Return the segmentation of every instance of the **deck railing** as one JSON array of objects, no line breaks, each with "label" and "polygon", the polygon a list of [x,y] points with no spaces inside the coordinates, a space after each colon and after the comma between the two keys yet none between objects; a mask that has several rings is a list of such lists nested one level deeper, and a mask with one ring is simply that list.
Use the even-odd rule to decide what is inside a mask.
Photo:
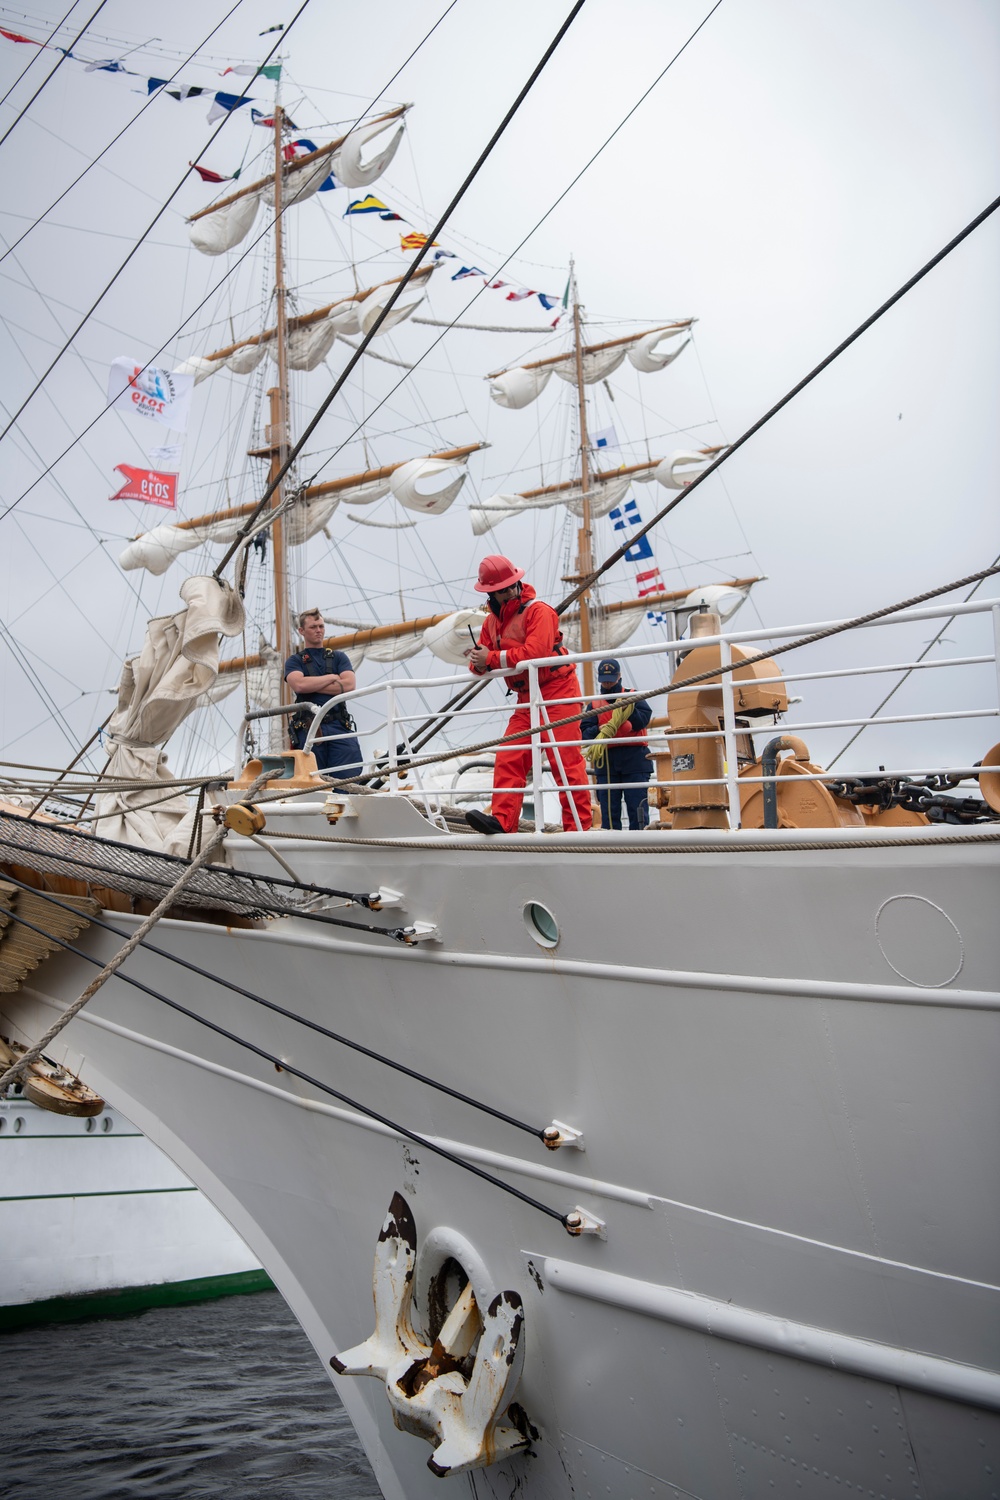
[{"label": "deck railing", "polygon": [[[698,773],[698,785],[723,787],[730,828],[741,826],[741,789],[776,782],[774,776],[740,774],[738,737],[785,734],[908,724],[928,724],[1000,718],[1000,598],[911,609],[853,629],[850,633],[972,616],[983,617],[987,650],[945,658],[897,659],[855,666],[794,671],[755,680],[756,685],[814,683],[924,671],[992,666],[989,702],[978,706],[927,712],[796,720],[788,716],[738,721],[732,666],[734,645],[753,652],[849,622],[833,621],[718,634],[619,648],[613,654],[622,664],[650,657],[661,658],[664,667],[657,686],[666,686],[674,674],[678,658],[696,647],[720,647],[722,721],[719,729],[654,730],[669,743],[672,738],[722,740],[724,774],[716,778]],[[314,713],[304,747],[342,736],[324,734],[326,720],[339,703],[366,707],[384,702],[384,717],[364,731],[365,739],[385,734],[386,752],[366,761],[366,771],[377,770],[387,792],[417,796],[431,820],[443,825],[443,806],[469,801],[475,790],[458,785],[461,760],[439,762],[443,770],[454,767],[447,787],[434,766],[419,767],[415,761],[466,745],[480,763],[495,751],[476,748],[485,740],[499,738],[505,730],[494,722],[505,709],[485,693],[474,704],[448,710],[450,746],[443,746],[439,737],[416,753],[410,744],[414,726],[428,719],[427,695],[440,693],[440,707],[471,681],[467,670],[429,677],[395,677],[336,696],[320,709],[305,704],[248,714],[240,728],[239,747],[248,721],[307,708]],[[531,734],[531,763],[527,786],[495,789],[523,792],[532,801],[538,827],[545,799],[562,789],[545,764],[546,721],[579,713],[585,705],[574,699],[543,699],[539,691],[540,668],[598,661],[610,653],[591,651],[521,663],[519,670],[527,673]],[[977,775],[975,763],[913,764],[803,773],[799,779],[833,782],[862,777],[905,780],[917,777],[949,778],[955,783]],[[678,777],[652,778],[647,782],[611,782],[609,788],[653,787],[665,790],[682,784]],[[590,744],[580,735],[559,743],[566,747]],[[411,708],[407,699],[417,693],[423,702]],[[983,753],[998,735],[984,736]],[[502,686],[504,673],[488,674]],[[487,801],[490,789],[480,787],[481,800]]]}]

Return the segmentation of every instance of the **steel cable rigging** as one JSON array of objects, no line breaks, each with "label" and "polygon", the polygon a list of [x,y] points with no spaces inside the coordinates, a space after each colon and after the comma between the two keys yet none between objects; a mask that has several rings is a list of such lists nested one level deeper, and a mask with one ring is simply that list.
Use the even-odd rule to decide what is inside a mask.
[{"label": "steel cable rigging", "polygon": [[[139,119],[155,100],[159,90],[149,95],[139,110],[83,169],[77,176],[0,256],[0,263],[18,247],[23,241],[73,189]],[[181,70],[189,65],[215,33],[220,29],[239,7],[243,0],[236,0],[220,21],[176,68],[165,82],[173,82]]]},{"label": "steel cable rigging", "polygon": [[[212,298],[219,289],[238,269],[259,243],[273,228],[273,223],[253,239],[214,286],[160,347],[143,368],[148,368],[149,363],[163,353],[170,342],[177,338],[198,313]],[[111,408],[113,403],[109,403],[83,428],[57,457],[49,463],[24,491],[0,513],[0,522],[53,470]],[[105,287],[100,296],[87,313],[53,363],[50,370],[73,341],[135,252],[146,238],[153,226],[182,184],[178,184],[152,221],[113,278]],[[390,86],[434,32],[457,2],[452,0],[445,10],[366,108],[365,114],[382,98]],[[26,400],[10,420],[7,427],[0,431],[0,441],[5,436],[46,378],[50,371],[46,371],[29,394]],[[224,118],[218,129],[200,150],[199,157],[214,140],[226,122]],[[304,0],[304,4],[284,29],[286,34],[310,1]],[[265,65],[278,49],[280,41],[260,66]],[[364,119],[363,113],[350,125],[352,130]],[[286,210],[289,205],[282,209],[282,216]]]},{"label": "steel cable rigging", "polygon": [[[186,170],[124,259],[59,351],[0,433],[0,441],[6,436],[60,360],[70,347],[91,316],[142,246],[146,238],[187,180],[190,168]],[[210,146],[232,117],[230,110],[209,137],[201,152]],[[291,29],[307,7],[311,0],[304,0],[285,29],[285,35]],[[279,38],[260,66],[264,67],[279,49],[281,42]],[[11,511],[23,495],[5,509],[0,519]],[[244,97],[253,80],[247,80],[239,97]],[[44,473],[34,483],[25,494],[39,482]]]},{"label": "steel cable rigging", "polygon": [[[409,1077],[533,1136],[545,1143],[545,1129],[534,1126],[342,1035],[289,1009],[159,946],[145,938],[140,946],[196,974],[309,1029]],[[74,912],[74,908],[45,891],[21,881],[6,873],[1,877],[5,883],[13,884],[68,912]],[[122,939],[127,939],[130,934],[95,916],[89,919],[91,923]]]},{"label": "steel cable rigging", "polygon": [[44,43],[40,44],[39,51],[34,54],[26,65],[0,97],[0,105],[6,102],[12,92],[22,80],[38,58],[42,49],[49,46],[68,20],[69,16],[76,7],[77,0],[73,0],[69,8],[45,39]]},{"label": "steel cable rigging", "polygon": [[3,144],[39,96],[58,70],[71,54],[72,49],[84,34],[90,25],[106,4],[108,0],[101,0],[87,21],[71,42],[69,48],[59,49],[62,54],[59,59],[28,101],[19,111],[10,125],[0,138],[0,147]]},{"label": "steel cable rigging", "polygon": [[[580,1233],[579,1218],[572,1213],[562,1213],[461,1157],[434,1141],[415,1132],[270,1052],[129,975],[118,972],[115,977],[218,1035],[249,1051],[279,1070],[290,1074],[406,1139],[472,1174],[558,1222],[571,1234]],[[68,953],[100,969],[103,961],[12,911],[11,919]]]}]

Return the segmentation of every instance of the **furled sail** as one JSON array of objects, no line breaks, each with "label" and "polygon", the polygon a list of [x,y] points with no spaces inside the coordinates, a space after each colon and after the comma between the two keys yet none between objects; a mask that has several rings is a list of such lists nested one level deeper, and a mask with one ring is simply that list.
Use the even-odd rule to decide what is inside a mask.
[{"label": "furled sail", "polygon": [[[299,547],[323,529],[341,502],[364,506],[392,494],[405,509],[429,515],[441,515],[452,503],[467,478],[467,459],[485,444],[472,444],[464,447],[409,460],[309,487],[290,502],[283,513],[286,542]],[[161,576],[179,556],[206,543],[231,544],[255,506],[255,501],[223,511],[170,524],[162,524],[132,540],[118,558],[121,567],[127,571],[141,568]],[[434,482],[450,472],[454,477],[434,488]]]},{"label": "furled sail", "polygon": [[703,472],[725,446],[721,446],[695,451],[679,451],[661,461],[649,471],[635,474],[637,482],[648,483],[654,480],[669,489],[684,489]]},{"label": "furled sail", "polygon": [[[757,578],[748,578],[721,585],[711,585],[689,592],[684,590],[667,593],[654,593],[640,599],[617,602],[602,608],[591,609],[590,618],[591,650],[613,652],[630,639],[650,611],[662,611],[666,605],[675,615],[679,634],[686,627],[691,615],[703,604],[717,612],[723,609],[722,620],[730,619],[745,601]],[[574,612],[563,617],[562,630],[568,648],[572,651],[582,650],[579,614]]]},{"label": "furled sail", "polygon": [[[717,449],[696,453],[680,452],[662,460],[654,460],[592,475],[587,490],[591,517],[605,516],[624,496],[633,480],[649,482],[655,479],[667,488],[684,488],[710,461]],[[528,510],[564,505],[576,516],[582,517],[584,500],[581,481],[574,480],[517,494],[498,494],[469,507],[474,535],[482,535],[510,516]]]},{"label": "furled sail", "polygon": [[[686,339],[675,349],[661,352],[658,348],[660,344],[678,337],[692,326],[694,319],[690,319],[583,348],[580,352],[580,372],[584,384],[593,384],[607,378],[627,359],[641,373],[652,373],[664,368],[675,360],[690,340]],[[489,378],[492,399],[507,409],[521,409],[534,401],[545,387],[552,373],[570,383],[577,383],[577,363],[575,351],[492,373]]]},{"label": "furled sail", "polygon": [[[313,370],[325,359],[337,337],[368,333],[402,278],[396,277],[289,320],[287,348],[289,366],[294,369]],[[191,356],[178,367],[176,373],[193,374],[196,386],[218,370],[227,369],[240,375],[252,373],[266,354],[277,361],[276,328],[269,328],[258,334],[202,356]],[[423,300],[421,292],[414,300],[402,301],[393,308],[379,330],[379,337],[410,317]],[[433,265],[418,269],[413,280],[424,282],[435,270]]]},{"label": "furled sail", "polygon": [[220,636],[236,636],[243,629],[244,613],[238,594],[229,586],[210,577],[187,578],[179,590],[186,609],[150,621],[141,653],[123,664],[117,706],[106,733],[113,750],[106,774],[109,779],[141,784],[137,790],[119,790],[102,794],[97,804],[98,830],[104,837],[153,848],[170,848],[172,836],[189,813],[188,799],[182,794],[166,799],[156,784],[172,781],[161,747],[217,681]]},{"label": "furled sail", "polygon": [[[452,667],[466,664],[474,640],[479,640],[485,609],[484,605],[382,626],[354,629],[348,633],[326,638],[325,646],[347,653],[355,670],[364,661],[383,664],[410,659],[425,648]],[[611,603],[592,614],[592,631],[595,619],[600,621],[593,649],[613,651],[632,635],[647,612],[666,608],[678,613],[681,622],[704,601],[715,609],[724,608],[729,619],[759,579],[752,577],[690,591],[686,589],[648,594],[644,598]],[[270,659],[263,656],[232,659],[220,665],[220,684],[228,675],[241,682],[243,672],[247,677],[251,698],[262,706],[270,706],[259,699],[260,687],[255,675],[263,671]],[[572,611],[562,617],[562,628],[571,649],[579,649],[579,615]]]},{"label": "furled sail", "polygon": [[[402,117],[410,106],[404,106],[357,126],[347,135],[287,164],[282,172],[282,201],[284,206],[301,202],[315,194],[332,173],[339,186],[355,189],[371,184],[386,170],[396,153],[404,131]],[[192,215],[189,221],[191,242],[202,253],[213,256],[222,254],[242,241],[252,226],[261,201],[271,205],[274,199],[274,179],[271,175],[240,189],[219,203]],[[366,158],[363,148],[389,130],[395,131],[383,149]]]}]

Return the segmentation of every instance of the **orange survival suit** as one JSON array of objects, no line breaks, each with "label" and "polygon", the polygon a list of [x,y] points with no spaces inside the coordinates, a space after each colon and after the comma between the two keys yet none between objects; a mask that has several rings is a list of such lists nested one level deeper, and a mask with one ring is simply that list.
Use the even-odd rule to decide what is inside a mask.
[{"label": "orange survival suit", "polygon": [[[504,732],[509,736],[530,727],[528,672],[509,671],[523,661],[557,655],[564,651],[558,614],[550,605],[538,599],[532,585],[522,584],[520,595],[495,609],[492,601],[480,635],[480,644],[489,651],[487,670],[504,670],[510,690],[517,691],[517,706]],[[579,722],[552,729],[541,737],[556,786],[569,788],[569,796],[560,792],[563,826],[566,831],[587,830],[593,825],[586,762],[578,745],[571,744],[581,738]],[[531,763],[530,735],[523,740],[497,749],[491,812],[507,832],[517,831],[525,786]],[[574,665],[539,669],[542,723],[580,713],[582,696]],[[568,699],[547,709],[547,702]]]}]

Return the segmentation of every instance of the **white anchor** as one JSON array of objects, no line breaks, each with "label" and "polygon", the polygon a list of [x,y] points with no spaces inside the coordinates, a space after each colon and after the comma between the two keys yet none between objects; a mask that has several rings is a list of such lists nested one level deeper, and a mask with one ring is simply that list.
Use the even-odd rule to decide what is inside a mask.
[{"label": "white anchor", "polygon": [[[427,1464],[434,1474],[444,1476],[483,1467],[529,1446],[530,1438],[514,1427],[497,1425],[500,1414],[507,1409],[521,1372],[523,1312],[521,1297],[514,1291],[499,1292],[485,1309],[478,1308],[471,1284],[466,1285],[447,1317],[433,1345],[428,1345],[413,1330],[410,1316],[417,1251],[416,1227],[409,1205],[398,1191],[393,1197],[377,1243],[373,1274],[376,1331],[364,1342],[330,1359],[331,1366],[342,1375],[369,1375],[384,1380],[396,1427],[432,1442],[435,1450]],[[478,1334],[479,1343],[468,1375],[468,1362]]]}]

